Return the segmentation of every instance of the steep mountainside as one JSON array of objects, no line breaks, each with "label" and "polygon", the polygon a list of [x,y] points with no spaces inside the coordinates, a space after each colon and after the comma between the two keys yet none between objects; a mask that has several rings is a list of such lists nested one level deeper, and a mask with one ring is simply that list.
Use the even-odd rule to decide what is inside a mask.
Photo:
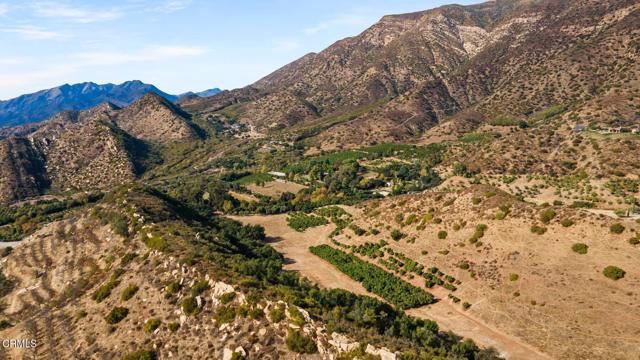
[{"label": "steep mountainside", "polygon": [[[639,29],[635,25],[640,19],[640,5],[635,0],[605,1],[500,0],[472,6],[453,5],[411,14],[387,16],[358,36],[341,40],[318,54],[312,53],[276,71],[251,86],[264,94],[260,99],[244,101],[233,110],[237,118],[266,130],[297,124],[304,136],[321,135],[315,140],[325,148],[360,145],[364,142],[407,140],[444,121],[463,109],[477,110],[477,122],[488,121],[501,116],[526,120],[532,114],[558,104],[572,109],[581,108],[572,119],[592,123],[638,124]],[[205,100],[194,99],[190,105],[196,109],[214,101],[215,97]],[[318,128],[310,132],[306,127],[310,124]]]},{"label": "steep mountainside", "polygon": [[173,104],[155,93],[149,93],[127,107],[122,109],[110,103],[105,103],[88,110],[63,112],[46,121],[4,130],[0,135],[2,150],[0,157],[2,186],[0,201],[6,202],[40,194],[47,190],[63,191],[69,189],[87,190],[94,189],[107,189],[131,180],[146,170],[150,157],[154,156],[152,147],[166,145],[175,142],[197,139],[198,135],[189,115]]},{"label": "steep mountainside", "polygon": [[0,203],[8,202],[32,196],[39,195],[41,190],[47,187],[48,183],[45,176],[44,160],[42,156],[32,145],[28,139],[20,138],[12,138],[0,142]]},{"label": "steep mountainside", "polygon": [[147,93],[146,95],[129,106],[121,110],[116,116],[116,122],[118,126],[133,136],[143,140],[160,143],[167,143],[178,140],[182,140],[193,139],[197,137],[193,128],[188,122],[190,115],[181,110],[181,109],[155,93]]}]

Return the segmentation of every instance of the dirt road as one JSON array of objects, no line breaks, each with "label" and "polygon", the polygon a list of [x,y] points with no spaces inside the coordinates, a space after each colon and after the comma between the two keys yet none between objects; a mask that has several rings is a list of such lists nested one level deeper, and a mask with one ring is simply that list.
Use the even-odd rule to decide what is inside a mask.
[{"label": "dirt road", "polygon": [[[267,216],[256,215],[230,217],[245,224],[255,224],[263,226],[272,246],[284,255],[286,260],[285,269],[299,271],[303,276],[325,288],[341,288],[359,294],[372,295],[365,290],[362,285],[340,272],[323,260],[315,256],[308,251],[309,246],[330,243],[329,235],[335,225],[327,225],[310,229],[302,233],[293,230],[286,224],[286,215],[277,215]],[[435,304],[407,311],[410,315],[436,321],[442,330],[452,331],[461,336],[473,339],[478,344],[485,347],[494,347],[503,356],[508,359],[529,360],[550,359],[550,357],[542,353],[519,339],[504,333],[484,323],[446,301],[440,301]],[[441,289],[432,289],[431,291],[438,299],[446,298],[446,292]]]}]

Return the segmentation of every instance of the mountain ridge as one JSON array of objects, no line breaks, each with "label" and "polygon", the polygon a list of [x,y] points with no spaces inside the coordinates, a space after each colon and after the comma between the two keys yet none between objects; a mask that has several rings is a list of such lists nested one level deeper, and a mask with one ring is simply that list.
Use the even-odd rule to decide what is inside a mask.
[{"label": "mountain ridge", "polygon": [[220,92],[220,88],[214,88],[195,93],[191,92],[179,95],[172,95],[161,90],[151,84],[147,84],[139,80],[132,80],[117,84],[110,83],[104,84],[99,84],[92,82],[85,82],[74,84],[64,84],[56,87],[18,96],[18,97],[6,100],[0,100],[0,128],[11,127],[39,122],[47,119],[62,111],[69,110],[83,110],[91,108],[105,102],[109,102],[120,107],[127,106],[147,93],[153,92],[172,102],[176,102],[186,96],[194,96],[201,97],[214,95]]}]

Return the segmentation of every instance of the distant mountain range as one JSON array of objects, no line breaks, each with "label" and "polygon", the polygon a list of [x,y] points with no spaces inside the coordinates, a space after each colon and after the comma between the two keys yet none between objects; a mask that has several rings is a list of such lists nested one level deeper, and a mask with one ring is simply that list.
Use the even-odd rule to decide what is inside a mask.
[{"label": "distant mountain range", "polygon": [[47,90],[43,90],[30,94],[26,94],[10,100],[0,101],[0,128],[14,126],[41,121],[49,118],[57,113],[67,110],[85,110],[105,102],[109,102],[120,107],[126,106],[150,92],[157,94],[172,102],[184,97],[203,97],[215,95],[222,90],[215,88],[196,93],[190,92],[178,95],[174,95],[163,92],[153,85],[136,80],[132,80],[118,85],[114,84],[98,84],[91,82],[87,82],[71,85],[67,84]]}]

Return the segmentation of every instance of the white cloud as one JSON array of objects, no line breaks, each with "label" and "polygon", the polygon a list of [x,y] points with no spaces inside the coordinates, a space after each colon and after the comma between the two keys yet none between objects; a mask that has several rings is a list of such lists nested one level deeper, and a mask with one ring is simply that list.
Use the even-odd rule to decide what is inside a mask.
[{"label": "white cloud", "polygon": [[7,66],[24,64],[25,63],[30,62],[30,59],[22,57],[0,57],[0,66]]},{"label": "white cloud", "polygon": [[131,52],[93,52],[79,53],[72,56],[78,66],[100,66],[117,65],[134,62],[155,61],[171,58],[184,57],[191,57],[200,55],[206,52],[206,49],[199,47],[173,46],[152,46]]},{"label": "white cloud", "polygon": [[27,39],[36,40],[47,40],[58,39],[63,37],[63,35],[57,32],[48,30],[34,26],[28,25],[24,26],[9,28],[0,28],[0,32],[9,33],[13,33],[18,34]]},{"label": "white cloud", "polygon": [[[2,84],[0,95],[7,96],[13,96],[17,93],[34,91],[34,89],[44,88],[53,84],[67,82],[69,78],[86,69],[98,72],[100,67],[111,66],[117,66],[131,63],[160,62],[165,60],[197,56],[205,53],[206,49],[202,47],[174,46],[150,46],[138,50],[127,52],[89,52],[72,54],[67,59],[40,61],[38,63],[49,64],[40,68],[23,71],[10,71],[0,72],[0,84]],[[0,66],[4,63],[18,65],[20,60],[16,58],[0,58]],[[0,67],[0,71],[5,70]]]},{"label": "white cloud", "polygon": [[343,14],[329,20],[321,22],[316,25],[312,27],[306,28],[303,31],[305,35],[310,36],[314,35],[320,32],[336,26],[343,26],[348,25],[355,26],[359,26],[368,24],[368,20],[364,16],[356,14]]},{"label": "white cloud", "polygon": [[157,5],[156,10],[162,12],[169,13],[181,10],[187,7],[191,2],[191,0],[170,0],[164,2],[158,6]]},{"label": "white cloud", "polygon": [[47,1],[45,2],[38,2],[31,4],[36,16],[61,19],[67,19],[79,23],[91,23],[107,21],[117,19],[123,15],[118,9],[93,9],[71,6],[61,2]]},{"label": "white cloud", "polygon": [[0,16],[2,16],[9,12],[9,5],[5,3],[0,3]]}]

